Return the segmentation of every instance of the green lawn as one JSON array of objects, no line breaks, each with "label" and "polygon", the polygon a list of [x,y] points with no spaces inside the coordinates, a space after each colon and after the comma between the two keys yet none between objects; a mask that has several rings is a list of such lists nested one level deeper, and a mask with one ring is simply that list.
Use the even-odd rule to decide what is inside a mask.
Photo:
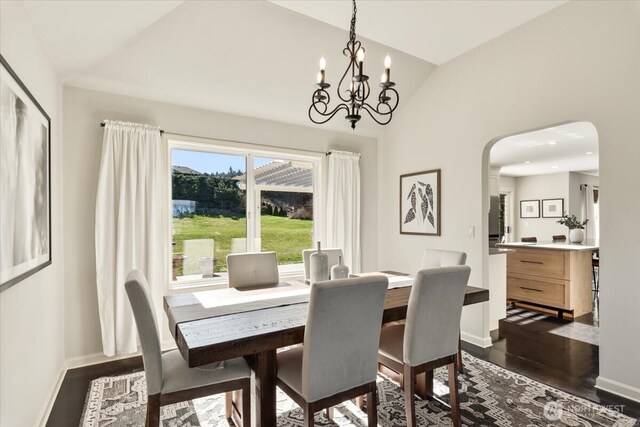
[{"label": "green lawn", "polygon": [[[226,271],[226,256],[231,250],[231,238],[246,238],[246,218],[235,218],[221,215],[216,217],[196,215],[192,217],[178,218],[173,218],[173,240],[176,244],[173,249],[173,254],[182,254],[184,250],[183,241],[195,239],[213,239],[216,262],[216,272]],[[301,250],[313,247],[312,236],[313,221],[307,220],[300,220],[266,215],[262,215],[261,220],[261,251],[276,251],[279,264],[302,263]],[[189,260],[190,263],[196,260]]]}]

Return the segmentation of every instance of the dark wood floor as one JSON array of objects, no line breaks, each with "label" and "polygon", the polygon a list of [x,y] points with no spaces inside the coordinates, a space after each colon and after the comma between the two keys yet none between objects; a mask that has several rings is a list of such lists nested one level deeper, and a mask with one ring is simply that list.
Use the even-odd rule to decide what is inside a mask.
[{"label": "dark wood floor", "polygon": [[[492,347],[485,349],[463,342],[463,349],[472,355],[570,393],[604,405],[624,405],[624,413],[634,418],[640,418],[640,404],[622,399],[613,395],[596,390],[594,386],[598,371],[599,358],[597,346],[552,334],[549,331],[569,322],[531,312],[508,316],[500,325],[500,337],[494,342]],[[77,369],[68,371],[56,400],[46,426],[78,426],[81,417],[89,384],[94,379],[104,376],[123,374],[142,370],[142,361],[140,357],[126,359]],[[598,325],[597,310],[594,315],[588,315],[575,320],[582,323]]]}]

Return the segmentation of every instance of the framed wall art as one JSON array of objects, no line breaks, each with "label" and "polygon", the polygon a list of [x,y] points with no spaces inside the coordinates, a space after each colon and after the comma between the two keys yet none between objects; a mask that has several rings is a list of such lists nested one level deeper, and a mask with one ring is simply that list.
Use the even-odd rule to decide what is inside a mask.
[{"label": "framed wall art", "polygon": [[51,126],[50,118],[1,55],[0,56],[0,219],[0,292],[5,290],[29,276],[51,264],[50,148]]},{"label": "framed wall art", "polygon": [[561,218],[563,214],[564,210],[564,198],[560,198],[556,199],[542,199],[542,218]]},{"label": "framed wall art", "polygon": [[520,218],[540,218],[540,200],[521,200],[520,203]]},{"label": "framed wall art", "polygon": [[400,177],[400,234],[426,235],[440,236],[441,228],[440,195],[440,185],[441,169],[426,171],[402,175]]}]

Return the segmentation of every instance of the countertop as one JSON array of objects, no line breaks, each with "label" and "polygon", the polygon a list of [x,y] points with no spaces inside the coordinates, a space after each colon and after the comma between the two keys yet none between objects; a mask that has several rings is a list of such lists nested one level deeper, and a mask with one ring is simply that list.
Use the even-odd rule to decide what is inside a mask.
[{"label": "countertop", "polygon": [[526,242],[512,242],[508,243],[498,243],[496,246],[500,248],[509,248],[516,249],[520,248],[533,249],[557,250],[572,251],[592,251],[599,250],[599,246],[591,242],[578,243],[562,242],[561,243],[545,242],[532,243]]},{"label": "countertop", "polygon": [[495,247],[497,248],[489,248],[489,255],[497,255],[506,254],[510,252],[513,252],[513,249],[503,248]]}]

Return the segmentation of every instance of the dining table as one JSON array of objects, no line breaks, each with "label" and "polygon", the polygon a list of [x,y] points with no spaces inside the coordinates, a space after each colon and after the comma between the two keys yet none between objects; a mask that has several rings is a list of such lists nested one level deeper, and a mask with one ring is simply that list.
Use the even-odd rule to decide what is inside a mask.
[{"label": "dining table", "polygon": [[[243,356],[253,371],[252,398],[252,425],[256,427],[274,427],[276,423],[276,355],[278,349],[303,343],[307,315],[310,286],[301,278],[292,278],[275,285],[220,289],[164,296],[164,309],[169,320],[169,327],[179,350],[189,367],[193,368]],[[385,300],[382,324],[405,320],[413,278],[406,274],[390,271],[382,271],[359,275],[383,275],[389,277],[389,286]],[[489,300],[489,289],[472,286],[467,286],[463,305],[478,304]],[[243,416],[234,406],[233,416],[236,420]]]}]

